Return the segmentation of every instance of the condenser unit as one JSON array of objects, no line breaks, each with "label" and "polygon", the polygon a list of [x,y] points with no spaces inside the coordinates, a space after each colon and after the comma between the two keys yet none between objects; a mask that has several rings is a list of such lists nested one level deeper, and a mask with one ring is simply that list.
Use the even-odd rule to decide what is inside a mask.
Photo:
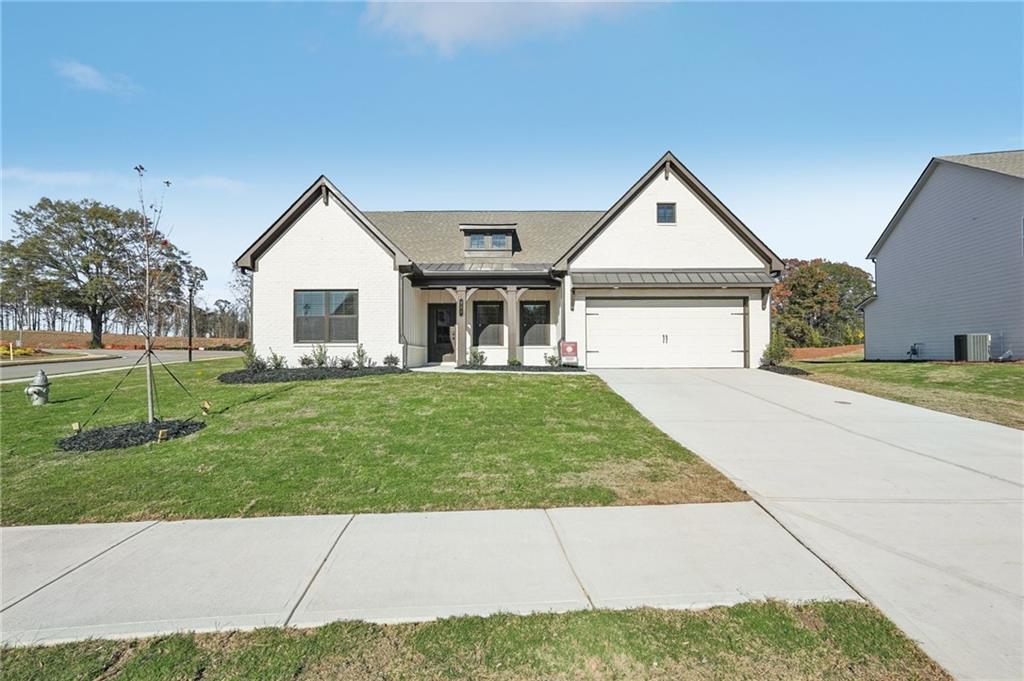
[{"label": "condenser unit", "polygon": [[991,338],[989,334],[973,333],[975,334],[962,334],[954,336],[954,357],[955,361],[977,362],[989,361],[990,357]]}]

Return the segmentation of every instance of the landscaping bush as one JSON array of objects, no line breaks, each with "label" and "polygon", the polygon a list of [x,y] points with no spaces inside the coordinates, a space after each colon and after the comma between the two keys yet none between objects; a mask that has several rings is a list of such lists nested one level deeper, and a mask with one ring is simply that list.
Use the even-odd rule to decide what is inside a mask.
[{"label": "landscaping bush", "polygon": [[553,367],[558,367],[562,366],[561,358],[558,354],[554,354],[550,355],[546,353],[544,355],[544,359],[548,366]]},{"label": "landscaping bush", "polygon": [[522,362],[517,358],[508,358],[507,366],[512,367],[518,367],[522,366]]},{"label": "landscaping bush", "polygon": [[410,370],[396,367],[372,367],[356,368],[328,367],[267,369],[260,371],[241,370],[224,373],[218,376],[218,380],[223,383],[234,384],[248,384],[322,380],[331,379],[343,379],[368,376],[406,373]]},{"label": "landscaping bush", "polygon": [[472,348],[470,351],[467,366],[471,368],[479,368],[485,365],[486,359],[486,355],[477,348]]},{"label": "landscaping bush", "polygon": [[328,363],[328,355],[326,345],[322,344],[318,344],[313,346],[311,353],[311,358],[314,366],[319,367],[325,367]]},{"label": "landscaping bush", "polygon": [[786,338],[780,331],[773,331],[769,343],[765,349],[761,359],[761,366],[767,367],[778,366],[790,358],[791,354],[789,350],[786,346]]},{"label": "landscaping bush", "polygon": [[271,347],[270,350],[270,355],[267,362],[270,369],[280,369],[287,368],[287,360],[284,356],[276,354]]},{"label": "landscaping bush", "polygon": [[387,367],[397,367],[400,362],[399,358],[393,354],[389,354],[384,357],[383,361],[383,365]]},{"label": "landscaping bush", "polygon": [[250,344],[246,346],[246,347],[243,353],[243,363],[247,370],[254,372],[262,371],[267,369],[267,362],[256,353],[254,347]]},{"label": "landscaping bush", "polygon": [[360,369],[367,367],[371,367],[375,366],[375,363],[366,351],[361,343],[358,343],[355,351],[352,356],[355,366]]},{"label": "landscaping bush", "polygon": [[300,367],[309,368],[315,366],[315,361],[311,355],[304,354],[299,357],[299,363]]}]

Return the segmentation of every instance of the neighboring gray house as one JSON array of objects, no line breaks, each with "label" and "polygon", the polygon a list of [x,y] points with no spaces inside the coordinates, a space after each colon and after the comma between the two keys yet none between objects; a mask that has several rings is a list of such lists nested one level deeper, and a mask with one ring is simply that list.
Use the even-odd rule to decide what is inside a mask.
[{"label": "neighboring gray house", "polygon": [[435,363],[464,364],[473,348],[482,351],[491,365],[514,360],[533,366],[560,352],[560,341],[575,342],[579,364],[588,367],[755,367],[769,340],[769,293],[783,262],[671,153],[667,153],[606,211],[361,211],[323,176],[319,179],[235,261],[238,266],[253,272],[253,342],[259,354],[281,353],[293,366],[321,342],[333,356],[351,355],[359,343],[378,361],[393,353],[406,367]]},{"label": "neighboring gray house", "polygon": [[933,158],[867,256],[875,263],[876,295],[860,305],[865,316],[865,358],[871,360],[905,360],[912,345],[917,344],[918,359],[953,360],[955,335],[973,333],[990,334],[992,358],[1011,350],[1016,359],[1024,357],[1024,151],[1019,150]]}]

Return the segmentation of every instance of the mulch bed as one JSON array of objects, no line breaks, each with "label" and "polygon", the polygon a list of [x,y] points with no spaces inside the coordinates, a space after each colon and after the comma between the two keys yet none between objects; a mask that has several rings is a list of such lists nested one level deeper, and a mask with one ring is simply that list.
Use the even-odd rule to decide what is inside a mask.
[{"label": "mulch bed", "polygon": [[384,366],[346,369],[337,367],[324,367],[269,369],[258,371],[251,371],[246,369],[224,373],[217,377],[220,382],[231,384],[252,384],[356,378],[356,377],[408,373],[407,369]]},{"label": "mulch bed", "polygon": [[504,365],[490,365],[478,366],[460,365],[456,369],[471,371],[498,371],[521,372],[555,373],[562,372],[583,372],[584,368],[576,366],[559,366],[555,367],[544,365],[514,366]]},{"label": "mulch bed", "polygon": [[162,440],[167,440],[185,436],[206,428],[206,423],[200,421],[182,420],[165,420],[152,423],[142,422],[103,427],[81,432],[58,441],[57,445],[63,450],[80,452],[127,448],[157,441],[160,431],[166,431]]},{"label": "mulch bed", "polygon": [[761,366],[760,369],[785,375],[802,376],[810,375],[810,372],[804,370],[796,367],[775,365],[776,366]]}]

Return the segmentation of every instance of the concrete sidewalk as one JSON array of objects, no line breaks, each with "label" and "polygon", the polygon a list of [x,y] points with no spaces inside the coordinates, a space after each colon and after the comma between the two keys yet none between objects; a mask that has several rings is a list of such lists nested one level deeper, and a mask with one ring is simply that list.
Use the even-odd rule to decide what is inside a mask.
[{"label": "concrete sidewalk", "polygon": [[1024,600],[1024,432],[765,371],[723,369],[719,370],[600,370],[601,377],[660,428],[722,471],[753,495],[807,546],[824,559],[953,674],[962,679],[1024,679],[1022,647]]},{"label": "concrete sidewalk", "polygon": [[77,640],[92,637],[137,637],[185,630],[205,631],[273,626],[313,626],[340,619],[398,622],[467,614],[554,612],[591,608],[626,608],[644,605],[668,608],[698,608],[768,598],[792,601],[859,598],[842,580],[752,502],[694,505],[284,517],[2,528],[3,610],[0,619],[3,643],[17,645]]}]

